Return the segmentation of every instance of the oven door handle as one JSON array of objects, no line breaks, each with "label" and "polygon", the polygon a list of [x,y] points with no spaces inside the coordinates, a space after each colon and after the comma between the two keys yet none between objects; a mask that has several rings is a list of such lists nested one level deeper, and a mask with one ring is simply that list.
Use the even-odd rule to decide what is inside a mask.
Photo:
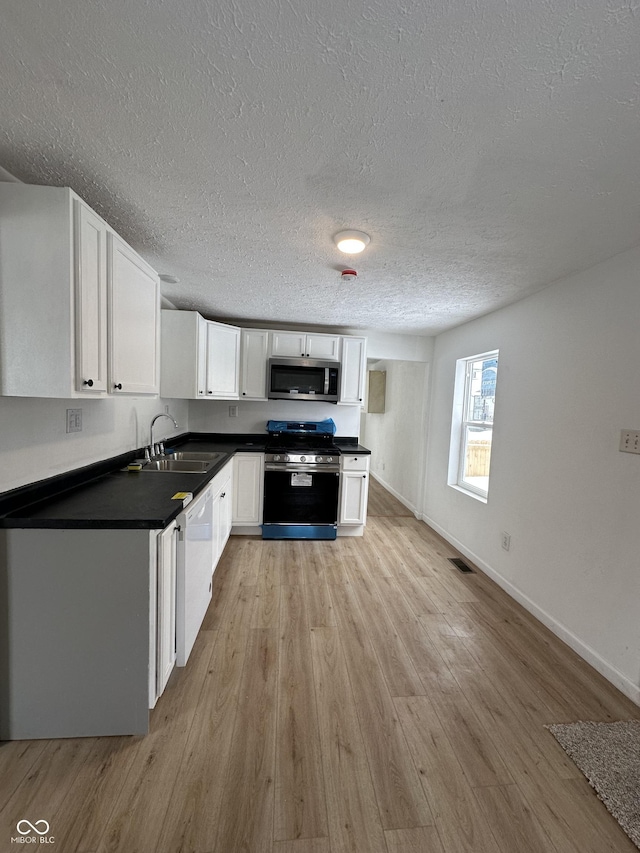
[{"label": "oven door handle", "polygon": [[321,474],[326,473],[333,473],[338,474],[340,470],[339,464],[333,465],[333,464],[313,466],[302,464],[298,465],[294,464],[265,463],[264,468],[265,472],[288,472],[311,473]]}]

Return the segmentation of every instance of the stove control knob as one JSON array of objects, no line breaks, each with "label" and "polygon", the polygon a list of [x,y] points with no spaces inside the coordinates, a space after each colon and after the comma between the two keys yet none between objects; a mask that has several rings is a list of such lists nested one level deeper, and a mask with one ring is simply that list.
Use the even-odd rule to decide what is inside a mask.
[{"label": "stove control knob", "polygon": [[299,461],[303,463],[307,461],[306,458],[306,456],[301,456]]},{"label": "stove control knob", "polygon": [[275,454],[273,457],[273,461],[275,462],[279,462],[281,457],[280,456],[279,454]]},{"label": "stove control knob", "polygon": [[329,463],[333,462],[333,458],[332,456],[328,456],[326,461]]},{"label": "stove control knob", "polygon": [[286,462],[290,462],[290,457],[287,453],[284,457],[284,461]]},{"label": "stove control knob", "polygon": [[323,461],[323,457],[321,456],[317,456],[316,458],[316,462],[318,463],[322,463]]}]

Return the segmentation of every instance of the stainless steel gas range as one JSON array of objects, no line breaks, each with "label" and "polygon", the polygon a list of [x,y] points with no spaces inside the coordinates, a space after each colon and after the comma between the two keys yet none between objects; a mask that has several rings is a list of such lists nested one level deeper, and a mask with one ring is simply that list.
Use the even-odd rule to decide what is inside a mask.
[{"label": "stainless steel gas range", "polygon": [[269,436],[265,450],[264,513],[262,530],[263,539],[335,539],[337,535],[338,501],[340,469],[339,458],[340,452],[334,441],[335,425],[332,419],[317,422],[283,421],[269,421],[267,425]]}]

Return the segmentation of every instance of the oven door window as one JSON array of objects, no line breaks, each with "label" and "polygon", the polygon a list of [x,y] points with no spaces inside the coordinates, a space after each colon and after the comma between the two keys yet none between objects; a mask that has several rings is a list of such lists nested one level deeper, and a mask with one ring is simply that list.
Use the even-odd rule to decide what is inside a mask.
[{"label": "oven door window", "polygon": [[325,394],[325,369],[320,367],[286,366],[273,365],[271,369],[271,393],[315,394],[320,395]]},{"label": "oven door window", "polygon": [[269,471],[265,473],[264,523],[289,524],[335,524],[337,520],[339,475],[335,472],[294,472],[290,471]]}]

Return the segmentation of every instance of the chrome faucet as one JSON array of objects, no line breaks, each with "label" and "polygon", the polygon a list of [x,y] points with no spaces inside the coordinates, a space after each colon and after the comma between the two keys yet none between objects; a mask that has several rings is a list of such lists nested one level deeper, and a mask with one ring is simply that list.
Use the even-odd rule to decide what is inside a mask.
[{"label": "chrome faucet", "polygon": [[152,418],[150,426],[150,444],[147,450],[150,456],[164,455],[164,446],[163,441],[156,445],[154,445],[153,438],[153,427],[158,418],[165,417],[169,419],[173,422],[175,428],[178,428],[178,424],[172,416],[164,412],[156,415]]}]

